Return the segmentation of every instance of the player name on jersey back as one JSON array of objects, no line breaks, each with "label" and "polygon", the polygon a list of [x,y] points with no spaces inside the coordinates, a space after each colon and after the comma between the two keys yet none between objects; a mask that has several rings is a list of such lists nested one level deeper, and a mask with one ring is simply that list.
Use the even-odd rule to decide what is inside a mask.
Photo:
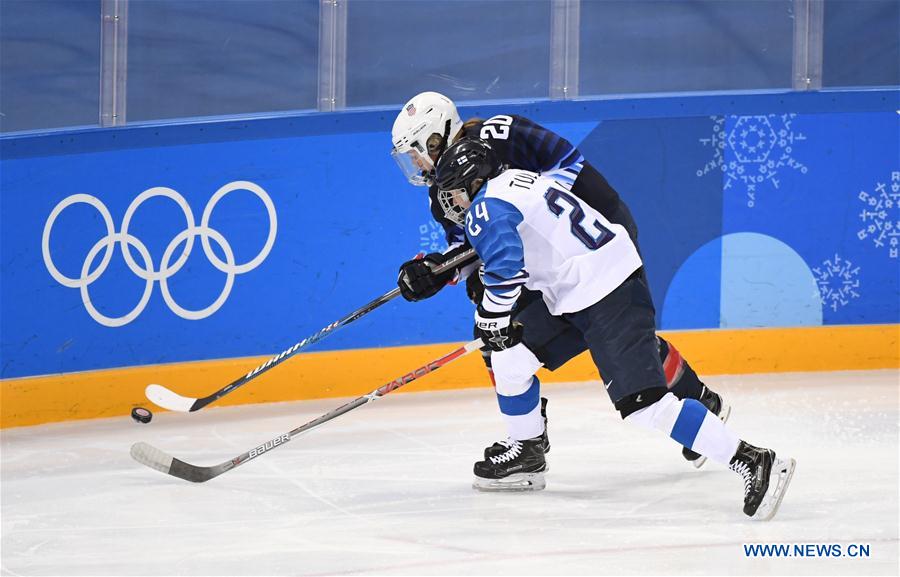
[{"label": "player name on jersey back", "polygon": [[[485,263],[485,272],[501,277],[515,278],[513,261],[521,260],[521,269],[527,274],[524,283],[527,288],[541,292],[550,312],[555,315],[583,310],[602,299],[620,285],[643,264],[637,249],[623,226],[611,222],[571,192],[574,179],[562,172],[540,175],[528,171],[509,169],[490,181],[474,199],[467,215],[465,232]],[[519,241],[510,234],[513,229]],[[516,242],[521,242],[521,248],[514,246]]]}]

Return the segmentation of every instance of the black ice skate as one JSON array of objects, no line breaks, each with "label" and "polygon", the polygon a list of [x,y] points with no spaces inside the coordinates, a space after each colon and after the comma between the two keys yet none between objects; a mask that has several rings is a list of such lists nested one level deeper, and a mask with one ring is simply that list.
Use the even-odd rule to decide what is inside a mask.
[{"label": "black ice skate", "polygon": [[[727,421],[730,415],[731,407],[725,404],[720,395],[712,391],[704,385],[699,400],[709,411],[720,418],[723,423]],[[682,453],[685,459],[693,463],[695,468],[699,468],[703,466],[707,459],[703,456],[684,446]]]},{"label": "black ice skate", "polygon": [[[547,407],[548,400],[542,397],[540,400],[541,406],[540,412],[544,423],[544,431],[540,437],[542,441],[544,449],[544,454],[549,453],[550,447],[549,439],[547,429],[548,423],[546,406]],[[511,446],[512,440],[508,440],[495,442],[494,444],[484,450],[484,459],[486,460],[493,456],[496,456],[505,452]]]},{"label": "black ice skate", "polygon": [[769,520],[775,515],[791,480],[796,464],[794,459],[778,459],[772,449],[757,448],[741,440],[735,455],[730,462],[729,468],[742,476],[744,481],[744,513],[754,519],[761,520]]},{"label": "black ice skate", "polygon": [[546,464],[544,456],[543,443],[541,436],[522,441],[510,440],[508,447],[504,452],[475,463],[473,488],[482,491],[519,491],[542,490],[546,486],[544,475]]}]

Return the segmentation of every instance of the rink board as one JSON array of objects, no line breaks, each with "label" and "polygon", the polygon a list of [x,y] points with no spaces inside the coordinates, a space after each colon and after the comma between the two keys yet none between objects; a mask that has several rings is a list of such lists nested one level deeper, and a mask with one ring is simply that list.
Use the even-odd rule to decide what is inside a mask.
[{"label": "rink board", "polygon": [[[183,392],[208,393],[392,288],[399,264],[418,252],[440,251],[445,245],[441,229],[431,218],[422,191],[406,184],[389,156],[389,132],[396,108],[319,114],[297,113],[247,119],[205,119],[0,137],[0,369],[3,427],[120,414],[143,400],[143,385],[157,380]],[[460,109],[463,117],[523,114],[564,135],[595,163],[629,203],[640,229],[640,243],[661,331],[686,331],[676,342],[695,366],[707,374],[764,371],[857,369],[897,366],[897,324],[900,320],[900,117],[900,90],[879,89],[835,92],[686,95],[585,101],[472,104]],[[230,403],[361,394],[440,355],[472,333],[472,305],[458,286],[416,305],[396,299],[310,347],[301,356],[226,399]],[[485,381],[478,359],[468,359],[412,387],[474,386]],[[591,364],[582,359],[560,373],[563,381],[595,378]]]},{"label": "rink board", "polygon": [[[702,376],[706,375],[900,368],[900,325],[857,326],[777,329],[694,331],[663,333]],[[150,406],[142,393],[148,383],[161,383],[184,395],[206,396],[265,361],[267,357],[136,367],[1,381],[2,427],[24,426],[57,421],[124,416],[136,405]],[[453,350],[455,343],[301,354],[217,402],[215,406],[360,396]],[[473,354],[403,388],[399,392],[488,387],[489,382],[479,355]],[[556,372],[541,370],[540,377],[544,383],[597,380],[598,372],[586,352]]]}]

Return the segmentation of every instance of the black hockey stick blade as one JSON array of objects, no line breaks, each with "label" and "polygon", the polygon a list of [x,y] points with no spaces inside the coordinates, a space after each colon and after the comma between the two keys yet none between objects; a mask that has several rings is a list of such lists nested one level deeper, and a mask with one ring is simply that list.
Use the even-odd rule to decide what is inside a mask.
[{"label": "black hockey stick blade", "polygon": [[[358,319],[393,299],[400,294],[399,288],[395,288],[339,320],[297,343],[219,390],[207,396],[198,398],[183,396],[159,384],[149,384],[144,391],[147,399],[162,408],[180,412],[192,412],[197,411],[227,395],[269,370],[279,365],[307,347],[321,340],[336,330]],[[449,260],[434,271],[438,273],[475,262],[478,258],[473,248],[469,249]]]},{"label": "black hockey stick blade", "polygon": [[143,442],[134,443],[130,452],[133,459],[146,466],[172,476],[196,483],[205,482],[290,441],[293,437],[316,428],[338,417],[375,400],[454,361],[483,346],[481,339],[476,339],[433,361],[408,373],[309,422],[264,443],[230,460],[214,466],[197,466],[178,459],[159,449]]}]

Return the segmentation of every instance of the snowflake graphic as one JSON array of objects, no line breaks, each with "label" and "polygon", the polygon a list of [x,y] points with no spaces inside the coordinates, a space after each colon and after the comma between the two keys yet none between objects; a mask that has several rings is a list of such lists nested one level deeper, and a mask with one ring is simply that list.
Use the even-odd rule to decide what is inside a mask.
[{"label": "snowflake graphic", "polygon": [[701,144],[711,147],[714,152],[714,157],[695,173],[700,177],[712,172],[725,174],[724,191],[734,188],[743,190],[747,196],[747,206],[752,208],[756,205],[757,193],[764,185],[778,190],[780,185],[779,175],[785,170],[794,170],[806,175],[809,168],[792,157],[795,144],[806,140],[806,136],[793,130],[792,125],[796,114],[714,117],[713,137],[700,139]]},{"label": "snowflake graphic", "polygon": [[432,220],[419,226],[420,240],[420,249],[426,253],[441,252],[447,248],[447,244],[443,228],[435,221]]},{"label": "snowflake graphic", "polygon": [[820,267],[812,268],[818,285],[819,299],[823,306],[828,306],[834,311],[848,304],[851,300],[861,297],[857,291],[860,285],[858,277],[861,267],[854,267],[851,261],[842,258],[836,253],[834,258],[825,260]]},{"label": "snowflake graphic", "polygon": [[873,192],[860,191],[858,198],[864,205],[859,215],[864,227],[858,231],[857,235],[860,240],[871,238],[874,245],[879,249],[887,245],[889,258],[897,259],[900,246],[900,171],[891,172],[890,185],[886,182],[876,182]]}]

